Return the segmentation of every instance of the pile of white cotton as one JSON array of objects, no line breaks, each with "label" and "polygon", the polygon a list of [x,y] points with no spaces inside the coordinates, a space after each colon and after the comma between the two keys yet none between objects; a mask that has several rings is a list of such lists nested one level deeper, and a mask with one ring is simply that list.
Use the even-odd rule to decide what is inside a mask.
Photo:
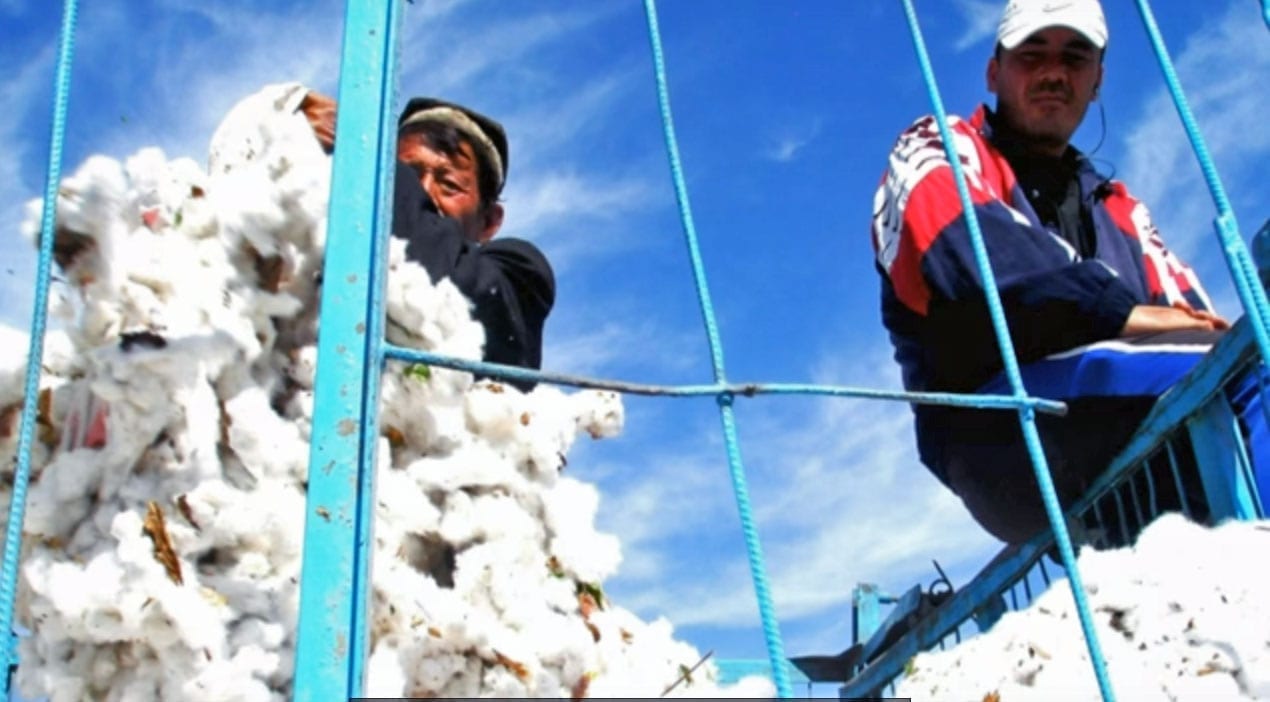
[{"label": "pile of white cotton", "polygon": [[[1134,548],[1103,551],[1083,550],[1078,562],[1116,698],[1138,701],[1270,699],[1270,603],[1265,602],[1260,563],[1270,551],[1270,522],[1229,522],[1209,530],[1176,515],[1165,515],[1145,530]],[[1101,699],[1078,620],[1070,587],[1065,580],[1056,582],[1026,610],[1006,614],[989,632],[942,653],[921,654],[914,659],[908,676],[898,685],[895,696],[923,700],[996,700],[1003,702]]]},{"label": "pile of white cotton", "polygon": [[[306,90],[300,85],[269,86],[236,106],[213,137],[207,172],[188,159],[169,161],[156,149],[143,150],[124,162],[90,157],[59,189],[56,249],[68,291],[58,306],[66,331],[49,336],[19,587],[18,621],[33,632],[21,642],[17,684],[22,694],[60,700],[284,700],[291,693],[315,360],[316,315],[330,165],[296,106]],[[394,364],[384,373],[367,695],[426,697],[515,696],[656,696],[675,684],[674,696],[765,695],[771,691],[762,679],[719,691],[710,664],[685,676],[702,656],[674,638],[668,622],[645,623],[605,599],[601,586],[621,560],[618,540],[595,530],[598,491],[566,473],[566,455],[577,436],[606,437],[620,432],[624,414],[616,394],[539,387],[530,393],[446,369]],[[393,241],[386,304],[392,342],[478,359],[484,332],[470,317],[467,303],[448,280],[434,286]],[[0,342],[0,467],[13,471],[25,339]],[[38,202],[24,225],[37,238]]]}]

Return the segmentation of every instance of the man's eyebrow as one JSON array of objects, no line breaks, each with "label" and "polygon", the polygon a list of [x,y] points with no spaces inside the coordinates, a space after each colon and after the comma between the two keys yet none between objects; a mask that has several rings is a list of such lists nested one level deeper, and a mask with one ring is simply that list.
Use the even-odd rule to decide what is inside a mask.
[{"label": "man's eyebrow", "polygon": [[1068,41],[1063,48],[1066,50],[1073,50],[1090,52],[1091,53],[1096,51],[1095,46],[1086,38],[1078,36]]}]

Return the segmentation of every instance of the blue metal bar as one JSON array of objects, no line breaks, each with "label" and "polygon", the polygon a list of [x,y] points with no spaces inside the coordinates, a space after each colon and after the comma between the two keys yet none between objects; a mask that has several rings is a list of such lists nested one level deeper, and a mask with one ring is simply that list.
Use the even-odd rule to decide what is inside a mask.
[{"label": "blue metal bar", "polygon": [[852,643],[863,643],[869,640],[880,626],[883,619],[881,612],[881,606],[885,597],[881,594],[876,585],[868,583],[860,583],[853,589],[852,610]]},{"label": "blue metal bar", "polygon": [[23,404],[20,420],[17,453],[18,462],[15,470],[5,537],[2,581],[0,585],[0,609],[3,619],[0,629],[4,666],[0,671],[3,682],[3,700],[9,697],[9,671],[17,662],[16,642],[12,637],[19,559],[31,465],[31,450],[34,439],[47,317],[48,296],[55,230],[57,194],[60,183],[66,120],[77,19],[77,0],[65,0],[57,54],[50,142],[46,171],[39,253],[25,378]]},{"label": "blue metal bar", "polygon": [[1254,337],[1263,359],[1270,359],[1270,333],[1266,330],[1270,323],[1270,305],[1254,264],[1240,235],[1233,209],[1219,176],[1214,162],[1183,91],[1168,51],[1165,45],[1148,0],[1137,0],[1137,6],[1181,121],[1190,141],[1218,212],[1215,221],[1215,227],[1239,297],[1252,322]]},{"label": "blue metal bar", "polygon": [[1176,458],[1175,452],[1171,442],[1166,442],[1165,446],[1167,451],[1170,467],[1170,471],[1173,477],[1175,486],[1179,496],[1179,501],[1184,515],[1189,519],[1193,519],[1189,506],[1188,500]]},{"label": "blue metal bar", "polygon": [[[1016,397],[1023,398],[1026,393],[988,254],[950,127],[912,1],[902,0],[914,45],[964,213],[1001,354],[1005,372]],[[1021,428],[1033,465],[1042,499],[1069,582],[1099,688],[1104,702],[1112,702],[1115,698],[1107,673],[1105,663],[1064,518],[1035,423],[1035,411],[1029,408],[1023,408],[1019,410]]]},{"label": "blue metal bar", "polygon": [[381,366],[381,310],[375,306],[382,293],[381,249],[390,203],[396,133],[383,112],[393,97],[399,5],[391,0],[362,0],[347,3],[338,100],[339,104],[323,283],[300,600],[294,698],[299,701],[342,699],[360,696],[366,647],[368,577],[377,414],[376,399]]},{"label": "blue metal bar", "polygon": [[1217,523],[1227,518],[1246,520],[1258,518],[1259,510],[1245,475],[1240,470],[1231,470],[1237,460],[1238,448],[1230,430],[1236,420],[1226,398],[1218,396],[1207,403],[1185,422],[1190,431],[1202,482],[1209,505],[1212,522]]},{"label": "blue metal bar", "polygon": [[[679,154],[669,98],[668,84],[654,0],[645,0],[645,8],[654,65],[654,74],[666,146],[686,243],[691,261],[701,310],[709,344],[715,381],[720,385],[726,382],[722,350],[694,225],[688,193]],[[737,437],[732,405],[734,395],[722,393],[717,397],[728,453],[729,467],[743,533],[761,621],[772,667],[773,681],[780,698],[792,698],[793,694],[784,663],[785,659],[778,621],[771,597],[756,526],[753,517]]]},{"label": "blue metal bar", "polygon": [[1264,519],[1265,515],[1256,479],[1248,444],[1246,443],[1240,419],[1235,416],[1232,407],[1229,425],[1227,429],[1229,438],[1234,450],[1234,480],[1236,485],[1240,487],[1241,491],[1246,493],[1249,504],[1248,512],[1254,516],[1248,518]]},{"label": "blue metal bar", "polygon": [[1235,466],[1238,482],[1244,486],[1249,494],[1252,510],[1256,519],[1264,519],[1265,513],[1262,507],[1263,503],[1260,496],[1251,457],[1248,451],[1248,446],[1244,439],[1239,419],[1232,415],[1229,429],[1232,443],[1235,448]]},{"label": "blue metal bar", "polygon": [[1151,473],[1152,469],[1150,462],[1144,462],[1143,465],[1148,491],[1148,500],[1149,498],[1148,508],[1150,516],[1153,519],[1160,514],[1154,480]]},{"label": "blue metal bar", "polygon": [[[360,691],[364,678],[364,665],[370,653],[368,624],[372,617],[372,575],[373,529],[375,519],[379,397],[384,362],[385,328],[384,300],[387,276],[386,246],[392,224],[391,205],[394,190],[397,141],[396,116],[391,108],[396,101],[397,88],[396,71],[400,61],[400,2],[388,0],[387,16],[380,15],[385,54],[380,60],[378,104],[379,126],[379,159],[377,163],[378,191],[371,241],[367,306],[365,312],[365,364],[363,381],[359,465],[357,540],[355,551],[356,578],[353,583],[354,624],[351,630],[353,645],[350,655],[352,689]],[[373,24],[364,27],[371,42],[376,35]],[[361,135],[354,126],[352,132]]]},{"label": "blue metal bar", "polygon": [[1144,517],[1139,498],[1136,491],[1136,487],[1134,483],[1134,475],[1130,474],[1127,481],[1128,490],[1132,503],[1137,522],[1138,531],[1140,532],[1145,527],[1148,522]]},{"label": "blue metal bar", "polygon": [[1102,514],[1100,505],[1101,503],[1101,499],[1093,501],[1092,506],[1099,530],[1106,531],[1107,527],[1106,521]]},{"label": "blue metal bar", "polygon": [[384,343],[384,356],[389,359],[430,365],[464,371],[484,376],[550,383],[575,387],[606,390],[637,395],[679,397],[719,396],[727,393],[737,397],[752,397],[765,394],[782,395],[817,395],[898,401],[917,404],[931,404],[988,409],[1014,410],[1021,406],[1032,407],[1043,413],[1061,415],[1066,413],[1065,402],[1035,398],[1017,398],[1012,396],[927,392],[908,392],[841,386],[786,383],[718,383],[706,385],[656,385],[586,377],[546,371],[538,371],[512,366],[460,358]]},{"label": "blue metal bar", "polygon": [[1122,542],[1127,544],[1130,540],[1131,533],[1128,527],[1126,514],[1122,499],[1119,493],[1120,487],[1118,486],[1111,491],[1116,507]]},{"label": "blue metal bar", "polygon": [[957,591],[929,616],[918,622],[910,633],[899,640],[840,688],[840,699],[873,696],[900,673],[908,661],[982,609],[987,598],[1002,592],[1015,580],[1029,569],[1052,543],[1052,534],[1044,531],[1023,544],[1007,547],[971,583]]}]

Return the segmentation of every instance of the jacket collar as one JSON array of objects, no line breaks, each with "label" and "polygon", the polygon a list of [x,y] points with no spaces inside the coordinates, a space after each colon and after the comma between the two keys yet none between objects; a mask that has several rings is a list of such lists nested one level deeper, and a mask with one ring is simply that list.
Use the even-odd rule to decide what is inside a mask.
[{"label": "jacket collar", "polygon": [[[1009,161],[1013,161],[1023,152],[1018,146],[1018,138],[1008,132],[997,119],[995,113],[985,104],[980,104],[970,118],[969,123],[979,134]],[[1087,156],[1070,144],[1061,158],[1072,166],[1075,172],[1082,175],[1093,175],[1100,180],[1104,179],[1097,172]]]}]

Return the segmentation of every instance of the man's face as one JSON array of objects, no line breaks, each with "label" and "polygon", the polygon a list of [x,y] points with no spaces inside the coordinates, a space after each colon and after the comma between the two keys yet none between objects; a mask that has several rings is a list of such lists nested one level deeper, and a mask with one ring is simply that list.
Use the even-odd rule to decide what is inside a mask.
[{"label": "man's face", "polygon": [[1059,155],[1065,150],[1072,135],[1081,122],[1102,78],[1103,72],[1100,51],[1082,35],[1068,28],[1052,27],[1038,31],[1012,50],[1006,50],[989,61],[987,76],[988,90],[998,95],[998,113],[1013,130],[1030,139],[1038,152]]},{"label": "man's face", "polygon": [[483,243],[493,237],[502,223],[503,207],[497,203],[482,207],[476,158],[470,144],[464,141],[460,142],[458,151],[451,157],[431,147],[420,133],[402,135],[398,141],[398,160],[413,167],[420,172],[420,184],[436,206],[440,214],[458,220],[469,240]]}]

